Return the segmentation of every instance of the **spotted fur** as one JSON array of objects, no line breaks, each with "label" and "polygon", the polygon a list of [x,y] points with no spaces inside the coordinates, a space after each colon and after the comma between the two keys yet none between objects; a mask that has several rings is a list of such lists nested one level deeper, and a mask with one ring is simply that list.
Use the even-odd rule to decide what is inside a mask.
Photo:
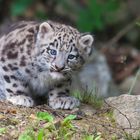
[{"label": "spotted fur", "polygon": [[[11,26],[9,30],[2,35],[0,39],[0,99],[5,99],[11,102],[16,105],[20,105],[29,107],[33,106],[37,104],[40,98],[42,99],[42,97],[46,100],[48,100],[48,105],[55,109],[61,108],[62,109],[71,109],[79,105],[79,101],[75,98],[70,96],[69,93],[70,93],[69,89],[71,81],[71,75],[73,74],[81,68],[87,59],[91,51],[91,47],[93,42],[93,37],[89,34],[83,34],[74,28],[70,26],[49,21],[40,23],[36,22],[27,22],[23,21],[18,23]],[[39,101],[43,104],[43,100]]]}]

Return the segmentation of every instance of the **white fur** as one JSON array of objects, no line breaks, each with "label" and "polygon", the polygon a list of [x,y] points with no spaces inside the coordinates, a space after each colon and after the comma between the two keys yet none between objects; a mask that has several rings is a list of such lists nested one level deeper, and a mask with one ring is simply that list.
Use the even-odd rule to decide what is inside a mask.
[{"label": "white fur", "polygon": [[65,77],[61,74],[56,72],[52,72],[52,73],[48,71],[44,72],[39,73],[38,77],[35,79],[31,79],[30,84],[32,88],[35,92],[37,94],[41,95],[47,92],[49,88],[50,87],[54,87],[55,84],[64,78]]},{"label": "white fur", "polygon": [[[49,106],[53,108],[54,109],[73,109],[74,107],[78,107],[80,104],[79,100],[73,97],[56,97],[58,98],[54,98],[54,99],[50,101],[49,99]],[[72,101],[72,105],[71,103]]]},{"label": "white fur", "polygon": [[34,105],[34,101],[32,100],[33,99],[27,96],[21,95],[17,95],[19,96],[13,96],[8,98],[8,101],[12,102],[14,105],[21,105],[27,107],[32,107]]},{"label": "white fur", "polygon": [[79,38],[79,44],[84,48],[93,46],[92,45],[94,40],[93,36],[92,36],[89,34],[82,36]]},{"label": "white fur", "polygon": [[64,78],[64,77],[61,73],[55,72],[51,72],[50,75],[52,78],[53,79],[59,80]]},{"label": "white fur", "polygon": [[79,100],[73,97],[65,96],[67,97],[58,97],[58,93],[63,89],[55,89],[51,91],[50,90],[49,97],[49,106],[53,108],[54,109],[73,109],[74,107],[78,107],[80,104]]}]

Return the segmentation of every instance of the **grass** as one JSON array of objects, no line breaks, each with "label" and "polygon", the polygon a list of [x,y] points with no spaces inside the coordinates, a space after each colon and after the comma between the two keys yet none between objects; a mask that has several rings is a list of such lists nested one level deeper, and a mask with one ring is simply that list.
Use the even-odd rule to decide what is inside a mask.
[{"label": "grass", "polygon": [[137,72],[134,80],[128,92],[129,95],[131,95],[135,85],[137,81],[138,77],[140,73],[140,67]]},{"label": "grass", "polygon": [[139,135],[136,137],[135,137],[131,134],[125,133],[125,135],[124,140],[140,140],[140,132]]},{"label": "grass", "polygon": [[108,117],[112,124],[113,125],[114,125],[115,127],[116,123],[113,113],[113,110],[111,110],[107,111],[104,115],[107,117]]},{"label": "grass", "polygon": [[101,134],[99,133],[97,133],[92,135],[86,134],[83,139],[84,140],[100,140],[101,138]]},{"label": "grass", "polygon": [[6,132],[6,128],[2,127],[4,128],[0,128],[0,135],[5,133]]},{"label": "grass", "polygon": [[87,90],[83,90],[85,91],[81,93],[79,90],[77,90],[73,91],[73,96],[75,96],[77,98],[83,103],[91,105],[96,109],[100,109],[102,107],[103,103],[103,99],[97,96],[98,95],[98,91],[95,87],[95,90],[93,91],[88,92]]}]

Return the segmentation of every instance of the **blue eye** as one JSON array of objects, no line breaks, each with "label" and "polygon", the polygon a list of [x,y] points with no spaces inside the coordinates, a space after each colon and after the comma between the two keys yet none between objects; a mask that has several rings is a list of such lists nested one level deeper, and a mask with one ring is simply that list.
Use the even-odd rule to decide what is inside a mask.
[{"label": "blue eye", "polygon": [[68,56],[68,59],[73,59],[77,56],[71,54]]},{"label": "blue eye", "polygon": [[57,53],[57,51],[52,49],[50,49],[50,54],[52,55],[56,55]]}]

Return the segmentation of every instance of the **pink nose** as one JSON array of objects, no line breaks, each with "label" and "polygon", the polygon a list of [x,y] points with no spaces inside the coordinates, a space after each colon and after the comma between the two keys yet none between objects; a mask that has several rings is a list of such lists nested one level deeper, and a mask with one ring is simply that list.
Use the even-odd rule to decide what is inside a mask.
[{"label": "pink nose", "polygon": [[55,65],[55,69],[58,71],[60,71],[64,69],[65,67],[65,65],[61,66],[59,66]]}]

